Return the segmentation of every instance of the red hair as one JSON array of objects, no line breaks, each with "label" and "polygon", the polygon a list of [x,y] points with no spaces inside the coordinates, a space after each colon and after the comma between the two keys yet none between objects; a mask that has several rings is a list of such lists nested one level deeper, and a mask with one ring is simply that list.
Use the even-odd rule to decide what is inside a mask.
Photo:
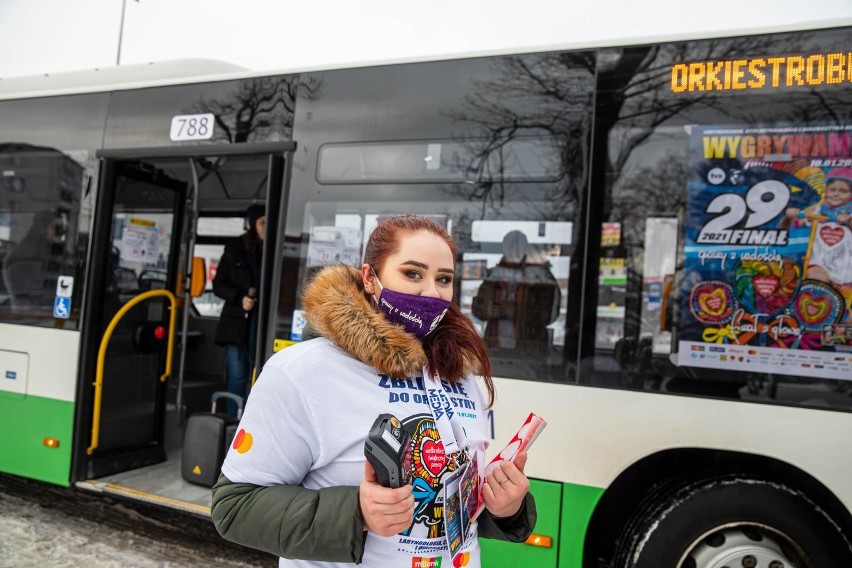
[{"label": "red hair", "polygon": [[[451,382],[461,381],[464,376],[465,362],[465,353],[472,355],[479,367],[479,372],[484,380],[488,395],[488,406],[492,406],[494,399],[494,389],[491,373],[491,367],[485,342],[473,326],[470,320],[454,302],[435,330],[422,342],[430,368],[438,372],[441,377]],[[440,224],[428,217],[407,214],[380,218],[377,226],[370,235],[365,249],[364,262],[372,267],[378,272],[387,258],[399,250],[399,244],[404,235],[421,231],[427,231],[443,239],[449,248],[454,258],[457,256],[457,249],[452,238]]]},{"label": "red hair", "polygon": [[382,266],[387,257],[395,253],[399,248],[402,233],[413,233],[421,231],[427,231],[443,239],[449,247],[454,259],[458,253],[453,239],[442,226],[435,221],[427,217],[409,214],[396,216],[381,217],[376,227],[371,234],[365,247],[364,262],[378,271]]}]

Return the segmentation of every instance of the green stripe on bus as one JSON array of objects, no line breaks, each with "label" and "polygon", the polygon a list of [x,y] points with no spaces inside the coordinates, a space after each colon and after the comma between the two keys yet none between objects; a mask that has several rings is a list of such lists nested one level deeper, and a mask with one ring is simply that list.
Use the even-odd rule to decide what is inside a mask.
[{"label": "green stripe on bus", "polygon": [[549,548],[485,539],[480,539],[480,544],[482,551],[482,566],[498,568],[516,568],[530,566],[547,568],[556,566],[558,547],[559,519],[562,484],[552,482],[530,479],[530,490],[535,498],[538,515],[535,534],[553,537],[553,546]]},{"label": "green stripe on bus", "polygon": [[[0,392],[0,431],[4,432],[7,442],[0,445],[0,471],[65,486],[69,485],[72,443],[74,405],[70,402],[34,396],[6,396],[6,393]],[[45,438],[53,438],[59,441],[58,447],[50,448],[45,445]]]},{"label": "green stripe on bus", "polygon": [[582,568],[583,562],[584,544],[589,523],[593,513],[605,489],[600,488],[566,483],[562,487],[562,500],[561,505],[563,522],[560,535],[559,568]]},{"label": "green stripe on bus", "polygon": [[589,520],[604,490],[600,488],[530,479],[531,491],[535,497],[538,515],[534,534],[552,538],[552,546],[547,548],[523,544],[517,544],[487,539],[479,539],[482,550],[482,565],[491,568],[515,568],[533,566],[537,568],[578,568],[582,567],[583,544]]}]

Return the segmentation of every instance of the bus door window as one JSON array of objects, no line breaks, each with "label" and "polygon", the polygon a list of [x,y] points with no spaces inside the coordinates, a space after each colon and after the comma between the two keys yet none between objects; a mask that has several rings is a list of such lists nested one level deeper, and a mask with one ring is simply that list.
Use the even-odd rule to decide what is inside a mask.
[{"label": "bus door window", "polygon": [[132,293],[165,288],[171,244],[171,236],[174,219],[174,213],[126,210],[114,217],[111,267],[118,293]]}]

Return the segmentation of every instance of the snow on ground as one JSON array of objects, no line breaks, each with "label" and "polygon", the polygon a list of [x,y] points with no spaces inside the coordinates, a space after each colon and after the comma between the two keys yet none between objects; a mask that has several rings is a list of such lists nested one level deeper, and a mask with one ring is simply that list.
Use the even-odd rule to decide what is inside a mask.
[{"label": "snow on ground", "polygon": [[0,475],[0,568],[110,568],[247,567],[276,567],[277,559],[271,556],[231,545],[218,537],[210,521],[122,502],[100,495],[94,495]]}]

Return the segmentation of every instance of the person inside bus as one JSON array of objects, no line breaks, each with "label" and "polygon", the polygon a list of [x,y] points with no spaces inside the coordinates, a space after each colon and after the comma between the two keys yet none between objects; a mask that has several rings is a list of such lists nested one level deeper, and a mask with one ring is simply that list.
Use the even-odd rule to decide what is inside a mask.
[{"label": "person inside bus", "polygon": [[[483,454],[487,444],[486,409],[493,402],[494,390],[486,346],[468,318],[453,301],[456,248],[443,226],[428,217],[406,215],[382,218],[368,240],[361,270],[345,265],[329,265],[314,276],[304,291],[303,304],[309,325],[318,336],[277,352],[266,364],[254,387],[218,482],[213,488],[212,519],[223,538],[281,556],[280,566],[320,567],[352,562],[366,567],[413,566],[417,557],[442,566],[481,566],[477,536],[523,543],[534,527],[537,512],[524,471],[526,452],[484,475]],[[389,423],[411,435],[408,444],[397,444],[403,466],[402,486],[394,488],[379,485],[376,471],[365,457],[365,440],[375,419],[384,412],[395,416]],[[454,495],[458,483],[469,512],[485,505],[481,515],[458,514]],[[481,375],[489,400],[486,406],[475,376]],[[446,530],[445,519],[461,519],[461,524]]]},{"label": "person inside bus", "polygon": [[530,353],[543,353],[549,344],[548,325],[558,318],[561,296],[559,286],[550,269],[550,264],[531,247],[524,232],[514,230],[505,235],[502,242],[503,255],[499,263],[488,271],[472,303],[472,314],[486,323],[484,335],[486,344],[493,349]]},{"label": "person inside bus", "polygon": [[[260,288],[260,274],[262,246],[265,238],[266,220],[265,206],[255,203],[246,210],[247,229],[245,233],[228,243],[219,262],[213,282],[213,293],[225,301],[215,334],[215,344],[224,346],[226,355],[227,392],[246,398],[250,374],[253,367],[256,342],[257,314],[256,306]],[[234,417],[238,411],[235,401],[227,400],[227,414]]]}]

